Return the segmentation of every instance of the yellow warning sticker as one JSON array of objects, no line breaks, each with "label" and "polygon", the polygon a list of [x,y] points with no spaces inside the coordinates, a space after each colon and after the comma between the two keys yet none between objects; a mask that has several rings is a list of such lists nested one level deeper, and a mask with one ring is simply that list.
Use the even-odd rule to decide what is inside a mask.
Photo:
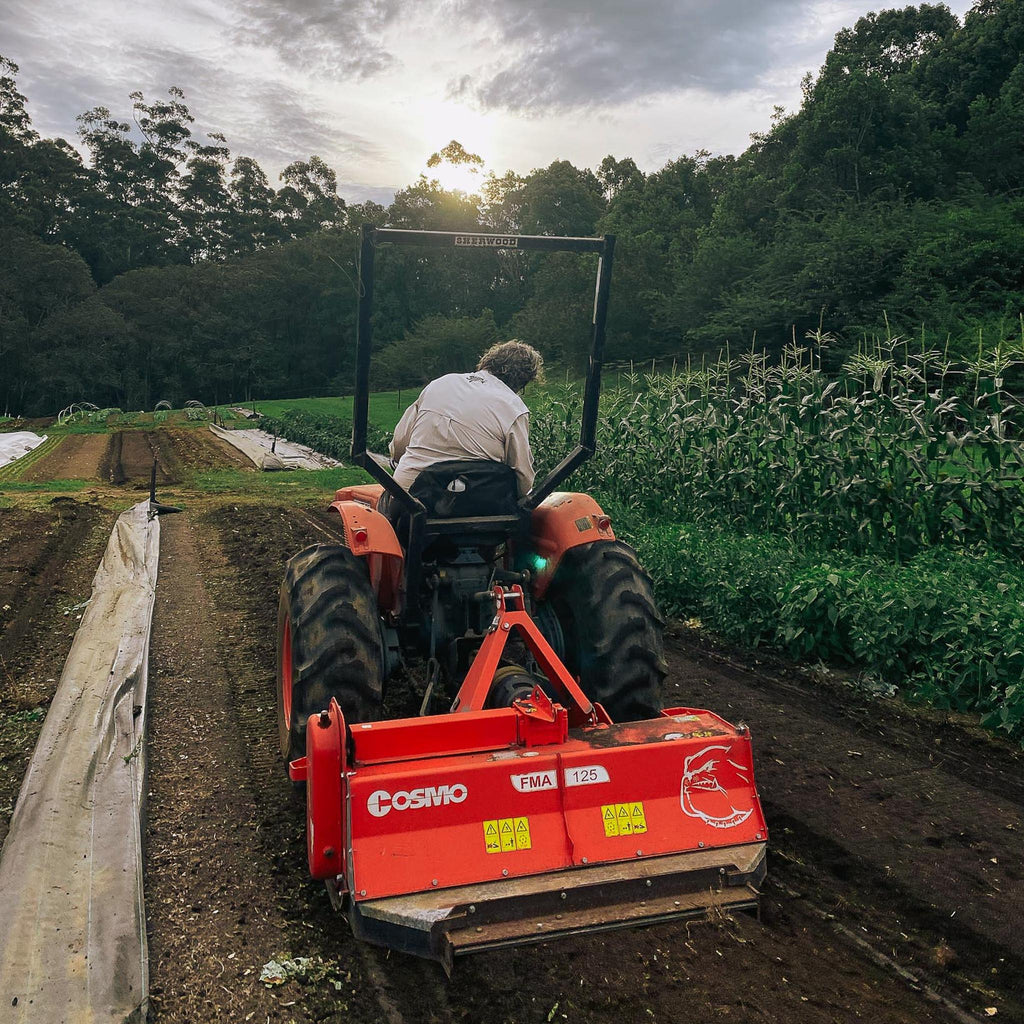
[{"label": "yellow warning sticker", "polygon": [[515,841],[513,819],[501,819],[499,822],[499,836],[502,851],[510,851],[515,850]]},{"label": "yellow warning sticker", "polygon": [[531,849],[531,839],[528,819],[524,817],[513,818],[516,850]]},{"label": "yellow warning sticker", "polygon": [[633,834],[645,833],[647,830],[646,820],[642,802],[635,802],[630,805],[631,828]]},{"label": "yellow warning sticker", "polygon": [[624,836],[632,834],[632,828],[630,812],[628,804],[616,804],[616,811],[618,830],[618,835]]},{"label": "yellow warning sticker", "polygon": [[604,829],[606,837],[623,836],[646,833],[647,827],[645,812],[642,801],[608,805],[602,805],[601,810]]},{"label": "yellow warning sticker", "polygon": [[618,827],[616,819],[615,805],[606,805],[601,807],[606,837],[618,836]]},{"label": "yellow warning sticker", "polygon": [[482,823],[484,835],[485,849],[488,854],[532,849],[532,841],[529,820],[526,816],[513,818],[488,820]]},{"label": "yellow warning sticker", "polygon": [[499,824],[498,820],[483,821],[483,825],[485,844],[486,853],[498,853],[501,849],[498,830]]}]

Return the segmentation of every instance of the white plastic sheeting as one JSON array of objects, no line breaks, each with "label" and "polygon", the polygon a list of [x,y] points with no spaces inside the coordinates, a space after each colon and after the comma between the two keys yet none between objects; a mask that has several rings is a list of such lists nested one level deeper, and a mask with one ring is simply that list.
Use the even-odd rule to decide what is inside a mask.
[{"label": "white plastic sheeting", "polygon": [[0,433],[0,469],[20,458],[40,445],[47,439],[46,435],[40,436],[32,432],[24,431]]},{"label": "white plastic sheeting", "polygon": [[230,443],[244,454],[261,470],[268,471],[291,469],[311,470],[336,467],[339,462],[306,446],[278,438],[264,431],[256,429],[243,429],[227,430],[211,424],[210,429],[219,437]]},{"label": "white plastic sheeting", "polygon": [[145,1020],[148,1000],[148,957],[144,911],[140,819],[145,791],[145,719],[148,651],[159,554],[159,519],[149,517],[149,502],[143,502],[119,516],[93,582],[92,596],[73,643],[20,792],[0,861],[0,1022],[86,1024]]}]

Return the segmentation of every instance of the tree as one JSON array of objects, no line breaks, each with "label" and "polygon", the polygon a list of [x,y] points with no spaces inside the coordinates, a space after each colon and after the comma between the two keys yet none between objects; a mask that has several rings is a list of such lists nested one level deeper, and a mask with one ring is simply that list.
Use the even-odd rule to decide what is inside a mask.
[{"label": "tree", "polygon": [[430,156],[427,161],[427,168],[433,168],[445,163],[455,166],[465,166],[475,169],[481,169],[484,164],[483,158],[477,154],[468,152],[457,140],[452,140],[444,147]]},{"label": "tree", "polygon": [[598,219],[604,211],[604,197],[601,183],[590,169],[577,169],[569,161],[554,161],[545,169],[534,170],[527,178],[522,191],[522,206],[521,219],[523,232],[530,234],[547,234],[569,236],[593,236]]},{"label": "tree", "polygon": [[238,157],[233,164],[228,188],[230,203],[225,222],[225,244],[228,254],[251,252],[266,247],[273,239],[274,226],[271,211],[274,193],[270,187],[266,175],[255,160],[249,157]]},{"label": "tree", "polygon": [[6,228],[0,231],[0,365],[4,366],[0,379],[0,401],[7,410],[38,406],[47,387],[45,374],[40,374],[38,357],[42,340],[47,337],[47,325],[58,321],[61,316],[91,298],[95,292],[95,286],[84,260],[61,245],[47,244],[22,231]]},{"label": "tree", "polygon": [[622,191],[627,188],[635,190],[642,189],[646,177],[637,167],[632,158],[626,158],[620,161],[611,155],[607,155],[602,161],[597,172],[597,177],[602,187],[605,199],[609,201],[613,199]]},{"label": "tree", "polygon": [[300,237],[312,232],[342,225],[344,221],[345,202],[337,193],[337,175],[320,157],[314,155],[307,161],[296,161],[286,167],[280,176],[285,185],[276,195],[272,208],[278,219],[282,237]]},{"label": "tree", "polygon": [[497,233],[521,234],[523,201],[523,192],[526,179],[512,171],[508,171],[500,177],[492,173],[487,176],[481,186],[481,195],[482,201],[479,214],[483,225],[487,230]]},{"label": "tree", "polygon": [[226,181],[226,165],[230,154],[223,135],[214,132],[208,136],[213,144],[202,145],[194,143],[190,146],[192,154],[188,160],[176,192],[183,234],[182,243],[192,262],[219,257],[227,250],[227,224],[230,214],[230,198]]},{"label": "tree", "polygon": [[16,76],[19,72],[19,66],[0,54],[0,137],[26,145],[30,144],[38,139],[37,133],[32,129],[30,118],[26,109],[26,98],[17,88]]},{"label": "tree", "polygon": [[498,340],[498,332],[492,313],[487,309],[478,317],[447,317],[439,315],[425,317],[406,332],[402,339],[383,348],[374,357],[373,380],[376,388],[395,388],[421,386],[446,373],[472,371],[483,352]]}]

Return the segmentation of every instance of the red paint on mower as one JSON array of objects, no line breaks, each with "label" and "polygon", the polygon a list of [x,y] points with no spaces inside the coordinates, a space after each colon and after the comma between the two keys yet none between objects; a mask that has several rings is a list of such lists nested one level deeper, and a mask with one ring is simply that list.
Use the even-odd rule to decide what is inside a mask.
[{"label": "red paint on mower", "polygon": [[[337,703],[307,722],[307,756],[291,764],[292,779],[307,781],[309,870],[346,903],[354,931],[360,937],[440,960],[450,969],[453,954],[568,934],[706,913],[710,906],[753,907],[764,871],[766,826],[754,783],[750,733],[702,709],[673,708],[654,719],[617,725],[586,698],[524,610],[521,590],[496,588],[496,614],[450,714],[384,722],[346,724]],[[482,710],[505,641],[514,630],[520,633],[559,697],[555,703],[540,688],[507,708]]]}]

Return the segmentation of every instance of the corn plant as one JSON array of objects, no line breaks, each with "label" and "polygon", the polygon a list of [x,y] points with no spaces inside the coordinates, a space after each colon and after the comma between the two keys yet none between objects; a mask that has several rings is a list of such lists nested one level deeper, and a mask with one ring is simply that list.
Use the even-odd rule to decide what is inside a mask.
[{"label": "corn plant", "polygon": [[[933,544],[983,544],[1004,552],[1024,554],[1024,448],[1021,441],[1021,407],[1004,389],[1005,372],[1015,363],[1001,356],[956,366],[932,350],[910,353],[895,339],[865,349],[849,360],[837,381],[823,373],[812,349],[790,345],[777,363],[758,353],[664,373],[623,374],[603,398],[597,457],[580,471],[577,486],[594,487],[628,505],[680,520],[720,523],[741,530],[778,533],[859,553],[876,552],[904,559]],[[566,450],[583,401],[579,389],[570,383],[554,389],[532,418],[533,448],[546,456]]]}]

